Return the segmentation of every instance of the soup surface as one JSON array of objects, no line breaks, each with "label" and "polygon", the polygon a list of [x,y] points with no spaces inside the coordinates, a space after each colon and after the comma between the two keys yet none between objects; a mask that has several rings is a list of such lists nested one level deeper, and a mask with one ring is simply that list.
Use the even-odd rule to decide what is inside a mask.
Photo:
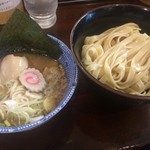
[{"label": "soup surface", "polygon": [[64,93],[67,86],[67,80],[64,68],[57,60],[50,59],[49,57],[43,56],[36,54],[24,54],[11,54],[6,56],[0,60],[0,126],[16,126],[25,124],[30,123],[36,121],[40,119],[53,110],[58,104],[62,98]]}]

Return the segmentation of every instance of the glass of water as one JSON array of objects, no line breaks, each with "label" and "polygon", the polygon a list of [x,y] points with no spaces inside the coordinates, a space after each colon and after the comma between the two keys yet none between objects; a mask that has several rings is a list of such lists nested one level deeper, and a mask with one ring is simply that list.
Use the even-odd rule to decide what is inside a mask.
[{"label": "glass of water", "polygon": [[56,12],[58,5],[58,0],[24,0],[24,5],[31,18],[38,23],[41,27],[42,28],[44,29],[52,27],[56,22],[57,19]]}]

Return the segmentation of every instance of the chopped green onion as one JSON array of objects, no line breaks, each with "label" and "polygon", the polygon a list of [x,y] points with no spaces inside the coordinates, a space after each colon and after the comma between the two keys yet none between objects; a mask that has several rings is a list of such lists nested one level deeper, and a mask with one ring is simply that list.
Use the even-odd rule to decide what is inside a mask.
[{"label": "chopped green onion", "polygon": [[4,123],[7,127],[11,126],[11,125],[8,120],[5,120]]}]

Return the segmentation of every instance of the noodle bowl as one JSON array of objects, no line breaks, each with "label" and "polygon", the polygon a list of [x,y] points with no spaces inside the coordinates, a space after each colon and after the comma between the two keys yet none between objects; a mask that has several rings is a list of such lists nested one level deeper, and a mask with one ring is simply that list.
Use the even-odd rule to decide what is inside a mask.
[{"label": "noodle bowl", "polygon": [[95,78],[104,84],[105,84],[114,89],[127,93],[137,95],[150,96],[150,48],[150,37],[145,33],[141,33],[140,28],[137,24],[130,22],[117,27],[111,28],[102,33],[98,35],[88,36],[85,39],[81,54],[83,64],[88,72]]},{"label": "noodle bowl", "polygon": [[[77,83],[78,72],[76,64],[73,58],[69,49],[63,42],[56,38],[52,36],[50,36],[54,42],[56,42],[63,53],[58,60],[51,59],[48,54],[46,55],[44,54],[26,51],[20,53],[16,52],[12,52],[15,58],[14,60],[20,62],[20,57],[24,63],[20,66],[16,67],[16,62],[14,65],[13,61],[6,61],[10,53],[5,55],[5,57],[1,57],[2,61],[1,62],[1,68],[5,68],[0,72],[5,76],[0,76],[0,89],[1,87],[0,94],[0,133],[12,133],[26,131],[40,126],[48,121],[49,121],[59,113],[67,104],[71,98],[75,90]],[[59,87],[54,85],[61,84],[63,91],[58,88]],[[63,84],[62,80],[66,82],[67,79],[67,84]],[[4,63],[3,60],[10,63]],[[62,71],[58,74],[59,69]],[[45,98],[47,97],[51,97],[50,99]],[[15,75],[18,73],[19,77]],[[43,77],[45,81],[43,83]],[[37,86],[38,82],[40,86]],[[47,67],[50,68],[52,69],[47,69]],[[11,70],[11,69],[12,67],[15,67]],[[66,78],[61,78],[64,76]],[[53,103],[48,103],[51,101]],[[16,58],[19,56],[19,59]],[[25,61],[28,60],[28,63]],[[10,78],[14,78],[13,80]],[[1,91],[3,88],[3,92]],[[8,70],[7,65],[9,68]],[[47,84],[50,83],[50,85]]]}]

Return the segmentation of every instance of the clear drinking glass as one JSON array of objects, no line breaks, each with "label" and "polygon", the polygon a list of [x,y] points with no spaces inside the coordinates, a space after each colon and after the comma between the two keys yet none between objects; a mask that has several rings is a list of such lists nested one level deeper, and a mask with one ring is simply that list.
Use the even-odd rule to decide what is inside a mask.
[{"label": "clear drinking glass", "polygon": [[58,0],[24,0],[24,5],[31,18],[38,23],[41,27],[41,28],[45,29],[50,27],[54,25],[55,24],[57,19],[56,12],[58,5]]}]

